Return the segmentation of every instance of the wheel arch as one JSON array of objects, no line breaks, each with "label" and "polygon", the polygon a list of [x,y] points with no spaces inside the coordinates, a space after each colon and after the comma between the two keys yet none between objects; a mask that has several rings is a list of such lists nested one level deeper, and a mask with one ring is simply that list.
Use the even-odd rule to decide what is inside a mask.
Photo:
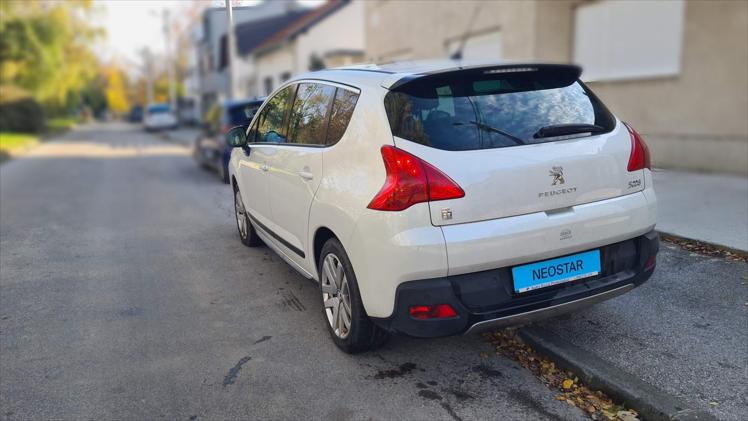
[{"label": "wheel arch", "polygon": [[312,243],[313,249],[314,266],[318,273],[317,274],[319,278],[319,267],[318,265],[321,254],[322,248],[326,242],[330,239],[335,238],[340,241],[339,237],[329,228],[325,226],[322,226],[317,228],[314,234]]}]

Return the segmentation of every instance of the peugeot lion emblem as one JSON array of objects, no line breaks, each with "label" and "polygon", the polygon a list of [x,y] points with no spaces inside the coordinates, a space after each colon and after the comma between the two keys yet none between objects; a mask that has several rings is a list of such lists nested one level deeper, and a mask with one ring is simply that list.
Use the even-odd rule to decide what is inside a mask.
[{"label": "peugeot lion emblem", "polygon": [[563,173],[563,167],[559,166],[555,166],[549,171],[549,175],[553,177],[553,180],[551,185],[554,186],[558,184],[565,184],[565,181]]}]

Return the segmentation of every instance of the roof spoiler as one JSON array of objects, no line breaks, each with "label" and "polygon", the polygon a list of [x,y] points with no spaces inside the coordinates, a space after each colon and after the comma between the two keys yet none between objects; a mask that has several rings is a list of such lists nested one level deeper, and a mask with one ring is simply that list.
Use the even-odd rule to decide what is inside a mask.
[{"label": "roof spoiler", "polygon": [[491,74],[527,72],[544,72],[562,74],[571,81],[576,80],[580,77],[582,70],[580,66],[572,64],[538,64],[529,63],[523,64],[485,65],[466,66],[406,75],[398,74],[394,74],[390,77],[386,78],[382,83],[382,87],[391,90],[395,90],[411,82],[427,78],[448,77],[455,74],[479,76]]}]

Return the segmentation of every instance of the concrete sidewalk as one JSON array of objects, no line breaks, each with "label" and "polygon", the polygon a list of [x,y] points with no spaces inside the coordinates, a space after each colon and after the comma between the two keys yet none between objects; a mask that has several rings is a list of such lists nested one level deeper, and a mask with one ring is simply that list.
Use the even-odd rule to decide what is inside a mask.
[{"label": "concrete sidewalk", "polygon": [[724,246],[748,252],[748,178],[744,176],[708,174],[656,169],[654,173],[655,190],[658,198],[658,216],[657,229],[662,232]]}]

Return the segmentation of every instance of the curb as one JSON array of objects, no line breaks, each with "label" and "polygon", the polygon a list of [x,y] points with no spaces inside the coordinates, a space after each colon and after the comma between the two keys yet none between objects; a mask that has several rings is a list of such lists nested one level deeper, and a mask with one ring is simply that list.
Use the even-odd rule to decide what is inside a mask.
[{"label": "curb", "polygon": [[599,357],[571,343],[559,336],[539,327],[527,326],[517,330],[519,337],[540,354],[550,358],[561,368],[571,370],[590,388],[601,390],[614,399],[637,411],[643,419],[653,421],[668,421],[672,420],[687,421],[718,420],[714,416],[704,411],[693,409],[685,402],[674,396],[638,379]]},{"label": "curb", "polygon": [[686,237],[679,235],[658,230],[657,231],[662,238],[667,240],[668,238],[676,240],[686,241],[690,242],[699,243],[722,251],[726,251],[743,257],[748,257],[748,251],[724,245],[720,244],[692,238]]}]

